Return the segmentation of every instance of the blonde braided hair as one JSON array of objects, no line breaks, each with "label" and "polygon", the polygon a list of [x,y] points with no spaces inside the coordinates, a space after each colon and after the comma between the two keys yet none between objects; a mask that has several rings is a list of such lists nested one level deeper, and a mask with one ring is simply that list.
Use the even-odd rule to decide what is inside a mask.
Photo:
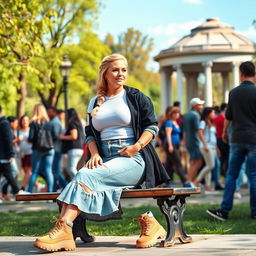
[{"label": "blonde braided hair", "polygon": [[93,109],[91,113],[91,116],[94,117],[96,116],[98,111],[99,111],[100,107],[104,102],[105,100],[104,96],[98,96],[97,98],[97,102],[95,107]]}]

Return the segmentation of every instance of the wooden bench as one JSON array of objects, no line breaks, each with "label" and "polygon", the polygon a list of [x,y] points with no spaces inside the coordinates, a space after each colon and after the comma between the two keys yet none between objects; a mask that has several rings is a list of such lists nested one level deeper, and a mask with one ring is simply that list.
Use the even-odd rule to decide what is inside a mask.
[{"label": "wooden bench", "polygon": [[[157,200],[157,204],[164,215],[166,219],[167,225],[167,234],[165,240],[161,241],[160,246],[165,247],[174,245],[177,237],[182,243],[188,243],[192,241],[192,238],[185,233],[183,223],[183,214],[185,210],[186,201],[186,197],[189,197],[190,195],[202,193],[199,187],[196,188],[164,188],[142,189],[126,189],[122,191],[121,197],[122,199],[131,198],[152,198]],[[83,241],[87,243],[94,241],[94,237],[88,234],[86,227],[86,219],[80,216],[78,216],[74,222],[73,230],[74,240],[78,237]],[[16,201],[21,201],[56,200],[60,193],[32,193],[30,194],[24,194],[16,195]]]}]

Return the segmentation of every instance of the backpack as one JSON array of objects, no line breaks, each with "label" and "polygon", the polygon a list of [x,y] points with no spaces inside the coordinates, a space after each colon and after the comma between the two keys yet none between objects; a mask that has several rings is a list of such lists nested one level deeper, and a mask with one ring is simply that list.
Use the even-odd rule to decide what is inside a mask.
[{"label": "backpack", "polygon": [[52,135],[50,130],[45,127],[45,124],[43,124],[40,128],[38,132],[37,139],[37,149],[40,151],[46,151],[52,149],[54,147]]}]

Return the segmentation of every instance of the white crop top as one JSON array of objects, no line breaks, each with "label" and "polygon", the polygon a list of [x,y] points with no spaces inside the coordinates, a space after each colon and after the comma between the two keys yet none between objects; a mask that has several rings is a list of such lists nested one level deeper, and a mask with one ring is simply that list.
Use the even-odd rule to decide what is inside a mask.
[{"label": "white crop top", "polygon": [[[133,138],[134,136],[133,130],[131,124],[131,115],[130,110],[127,103],[126,95],[126,91],[122,90],[120,93],[114,96],[110,97],[105,96],[105,102],[101,105],[99,110],[96,116],[92,118],[92,123],[95,129],[100,132],[101,136],[101,140],[108,140],[126,138]],[[96,96],[89,101],[88,110],[88,114],[92,111],[95,101],[97,97]]]}]

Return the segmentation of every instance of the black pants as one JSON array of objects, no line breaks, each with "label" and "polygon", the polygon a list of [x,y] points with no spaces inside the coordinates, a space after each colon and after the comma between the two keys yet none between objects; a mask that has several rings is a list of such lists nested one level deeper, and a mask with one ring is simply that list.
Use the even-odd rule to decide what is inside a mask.
[{"label": "black pants", "polygon": [[169,144],[165,143],[164,147],[166,155],[166,160],[165,167],[169,176],[172,180],[173,174],[174,172],[178,174],[182,183],[185,183],[187,179],[186,180],[186,175],[185,170],[182,165],[181,162],[181,157],[179,147],[179,145],[173,145],[173,152],[169,152],[168,149],[168,145]]},{"label": "black pants", "polygon": [[229,152],[229,144],[225,143],[222,139],[217,138],[217,146],[220,152],[221,156],[220,155],[221,167],[221,172],[220,170],[221,175],[225,177],[226,175],[227,170],[228,168]]},{"label": "black pants", "polygon": [[16,194],[19,190],[19,188],[17,182],[14,178],[12,174],[11,168],[11,164],[9,163],[0,163],[0,175],[2,175],[6,178],[8,183],[11,185],[13,193]]}]

